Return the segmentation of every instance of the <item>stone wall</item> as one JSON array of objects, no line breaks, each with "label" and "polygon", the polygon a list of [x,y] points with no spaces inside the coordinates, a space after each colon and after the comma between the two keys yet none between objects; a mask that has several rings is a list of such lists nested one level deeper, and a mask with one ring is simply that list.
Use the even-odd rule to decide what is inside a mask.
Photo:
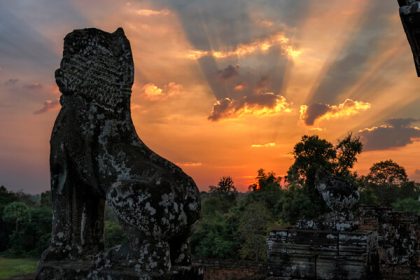
[{"label": "stone wall", "polygon": [[270,234],[267,240],[268,244],[268,271],[273,279],[387,279],[400,280],[420,279],[420,226],[420,219],[418,215],[402,212],[394,211],[390,208],[361,206],[358,210],[356,217],[357,230],[340,232],[290,228],[274,230]]},{"label": "stone wall", "polygon": [[415,279],[415,276],[420,269],[420,249],[419,244],[420,230],[419,215],[402,212],[394,211],[390,208],[378,207],[367,207],[365,206],[360,208],[359,219],[359,227],[363,229],[375,230],[378,234],[378,251],[380,267],[380,271],[383,279]]},{"label": "stone wall", "polygon": [[281,229],[272,231],[268,238],[268,270],[270,279],[370,279],[372,275],[376,273],[377,269],[375,265],[377,258],[376,252],[377,236],[375,232],[369,231],[347,232],[327,231],[305,230],[290,229]]},{"label": "stone wall", "polygon": [[203,260],[198,262],[194,264],[201,267],[204,269],[204,280],[261,280],[266,279],[266,266],[265,264],[246,261],[228,260]]}]

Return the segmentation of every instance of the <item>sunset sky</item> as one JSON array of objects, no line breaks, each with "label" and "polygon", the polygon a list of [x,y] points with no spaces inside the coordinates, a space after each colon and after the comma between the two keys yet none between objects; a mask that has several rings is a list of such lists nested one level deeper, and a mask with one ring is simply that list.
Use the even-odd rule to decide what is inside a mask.
[{"label": "sunset sky", "polygon": [[304,134],[317,134],[333,143],[350,132],[361,137],[366,147],[355,168],[364,175],[373,163],[381,160],[392,159],[404,166],[412,179],[420,180],[420,79],[416,75],[412,55],[399,18],[397,1],[367,0],[160,0],[146,1],[18,0],[12,1],[0,0],[0,184],[14,190],[36,193],[49,189],[49,136],[59,109],[59,94],[53,75],[60,62],[64,36],[74,29],[94,27],[111,32],[122,26],[132,45],[136,69],[132,98],[132,115],[138,133],[142,140],[156,152],[179,165],[194,178],[200,189],[205,190],[222,176],[231,175],[240,190],[246,190],[260,167],[283,176],[293,161],[292,148]]}]

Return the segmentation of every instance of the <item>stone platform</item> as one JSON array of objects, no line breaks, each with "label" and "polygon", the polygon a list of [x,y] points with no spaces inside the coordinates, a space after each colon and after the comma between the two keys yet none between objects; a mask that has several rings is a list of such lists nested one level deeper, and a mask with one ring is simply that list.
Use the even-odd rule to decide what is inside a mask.
[{"label": "stone platform", "polygon": [[268,238],[268,279],[375,279],[372,275],[377,275],[378,269],[377,242],[377,234],[373,231],[360,231],[344,232],[289,229],[279,229],[271,232]]},{"label": "stone platform", "polygon": [[92,280],[164,280],[202,280],[204,276],[203,270],[200,266],[184,267],[177,267],[175,266],[171,268],[171,272],[166,276],[161,276],[163,275],[156,276],[152,274],[145,274],[140,276],[132,271],[116,270],[110,270],[92,271],[91,268],[94,263],[87,261],[55,261],[53,262],[45,262],[40,268],[38,272],[37,279],[66,279],[83,280],[87,279]]}]

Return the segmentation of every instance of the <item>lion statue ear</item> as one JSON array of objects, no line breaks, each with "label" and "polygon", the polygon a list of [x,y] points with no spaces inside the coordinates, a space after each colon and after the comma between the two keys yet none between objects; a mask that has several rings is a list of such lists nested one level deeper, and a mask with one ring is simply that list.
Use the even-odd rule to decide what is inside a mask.
[{"label": "lion statue ear", "polygon": [[123,28],[119,27],[111,34],[114,36],[117,43],[115,47],[118,48],[114,50],[114,54],[123,58],[127,63],[126,62],[127,67],[126,71],[127,71],[126,75],[124,75],[124,78],[130,80],[124,80],[125,84],[132,85],[134,81],[134,63],[131,51],[131,46],[129,41],[125,35]]}]

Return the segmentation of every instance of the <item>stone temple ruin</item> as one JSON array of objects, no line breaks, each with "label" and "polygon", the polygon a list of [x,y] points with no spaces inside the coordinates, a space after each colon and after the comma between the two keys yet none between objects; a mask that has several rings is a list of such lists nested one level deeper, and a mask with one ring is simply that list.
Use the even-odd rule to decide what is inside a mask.
[{"label": "stone temple ruin", "polygon": [[[130,98],[134,75],[134,65],[129,41],[120,27],[113,34],[93,28],[73,31],[65,37],[63,56],[60,67],[55,74],[57,83],[62,94],[60,101],[62,107],[52,131],[50,162],[53,205],[53,220],[52,239],[49,247],[43,254],[36,279],[202,279],[201,271],[190,264],[189,237],[192,224],[199,218],[200,208],[199,192],[194,181],[177,166],[153,152],[137,136],[130,114]],[[128,237],[128,243],[104,251],[104,206],[106,202],[114,212]]]},{"label": "stone temple ruin", "polygon": [[419,216],[412,214],[393,211],[389,208],[367,207],[360,207],[351,211],[358,201],[359,196],[356,191],[356,187],[337,178],[327,176],[318,182],[318,191],[331,211],[315,220],[301,220],[295,227],[273,230],[267,238],[268,252],[268,279],[367,279],[418,279],[420,272],[420,245],[417,240],[420,236],[420,229]]}]

